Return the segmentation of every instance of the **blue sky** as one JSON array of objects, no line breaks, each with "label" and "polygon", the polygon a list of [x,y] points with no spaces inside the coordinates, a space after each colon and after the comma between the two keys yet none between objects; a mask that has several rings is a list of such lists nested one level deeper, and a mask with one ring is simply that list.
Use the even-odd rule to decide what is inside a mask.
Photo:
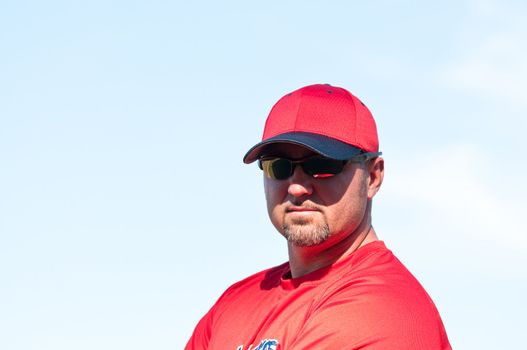
[{"label": "blue sky", "polygon": [[244,152],[260,139],[264,120],[272,104],[285,93],[311,83],[330,83],[348,88],[366,103],[376,118],[386,165],[385,183],[374,203],[374,225],[379,235],[420,280],[438,305],[454,349],[518,348],[524,328],[527,287],[527,234],[524,223],[527,173],[522,154],[526,128],[527,46],[526,5],[519,1],[420,1],[268,1],[264,2],[96,1],[5,1],[0,4],[0,304],[0,348],[8,350],[113,349],[182,349],[198,320],[227,286],[243,277],[287,260],[286,245],[267,219],[259,169],[241,164]]}]

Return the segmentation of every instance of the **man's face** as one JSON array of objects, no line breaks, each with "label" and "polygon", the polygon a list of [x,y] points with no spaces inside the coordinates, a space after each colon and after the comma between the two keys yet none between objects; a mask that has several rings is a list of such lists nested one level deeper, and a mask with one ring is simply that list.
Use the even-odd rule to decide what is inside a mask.
[{"label": "man's face", "polygon": [[[325,243],[333,245],[356,231],[367,214],[368,200],[377,192],[371,190],[368,166],[363,163],[347,163],[342,172],[332,177],[320,178],[314,178],[304,173],[301,167],[297,165],[292,176],[284,180],[271,179],[264,175],[264,183],[268,212],[272,222],[279,232],[287,238],[290,243],[299,246],[313,246]],[[309,150],[299,146],[287,144],[281,144],[272,150],[272,155],[293,159],[305,158],[316,154]]]}]

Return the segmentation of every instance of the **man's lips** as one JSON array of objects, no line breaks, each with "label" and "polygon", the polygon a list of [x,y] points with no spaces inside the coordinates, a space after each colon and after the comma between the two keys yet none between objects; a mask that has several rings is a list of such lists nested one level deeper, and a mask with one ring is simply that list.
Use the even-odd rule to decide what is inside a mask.
[{"label": "man's lips", "polygon": [[286,208],[286,212],[302,213],[303,212],[315,212],[320,211],[317,209],[312,207],[300,206],[290,206]]}]

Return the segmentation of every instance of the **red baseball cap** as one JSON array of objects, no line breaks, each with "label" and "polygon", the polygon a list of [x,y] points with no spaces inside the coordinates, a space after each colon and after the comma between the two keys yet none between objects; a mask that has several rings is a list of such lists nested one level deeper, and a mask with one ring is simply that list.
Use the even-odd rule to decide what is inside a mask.
[{"label": "red baseball cap", "polygon": [[251,148],[244,156],[243,162],[249,164],[265,154],[267,146],[278,143],[287,143],[300,145],[329,158],[341,160],[346,160],[364,152],[378,152],[379,146],[376,124],[370,111],[360,100],[345,89],[327,84],[319,84],[303,87],[284,96],[274,105],[270,112],[265,125],[262,141]]}]

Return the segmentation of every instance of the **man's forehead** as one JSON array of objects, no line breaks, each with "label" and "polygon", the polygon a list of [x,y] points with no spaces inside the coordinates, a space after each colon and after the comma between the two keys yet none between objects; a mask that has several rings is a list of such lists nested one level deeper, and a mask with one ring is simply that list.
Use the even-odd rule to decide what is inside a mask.
[{"label": "man's forehead", "polygon": [[282,143],[274,143],[266,146],[262,153],[262,157],[275,156],[287,157],[293,159],[308,157],[314,155],[319,155],[319,154],[306,147],[297,144],[281,142]]}]

